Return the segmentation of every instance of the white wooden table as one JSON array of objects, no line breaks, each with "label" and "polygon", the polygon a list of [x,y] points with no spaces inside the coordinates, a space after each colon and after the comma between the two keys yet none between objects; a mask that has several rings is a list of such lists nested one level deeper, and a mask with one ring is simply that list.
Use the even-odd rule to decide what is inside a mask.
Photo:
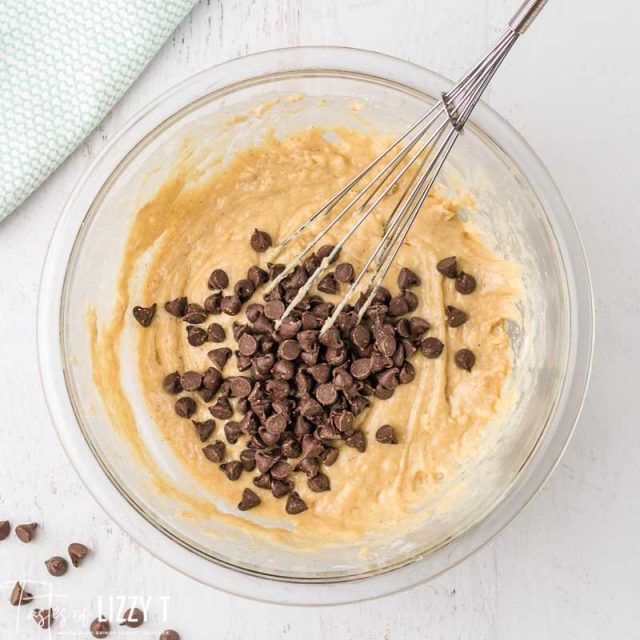
[{"label": "white wooden table", "polygon": [[[640,5],[632,0],[554,0],[497,77],[487,99],[524,134],[549,167],[576,218],[588,252],[595,288],[598,334],[591,388],[579,426],[563,461],[543,491],[499,539],[466,562],[427,585],[378,601],[336,608],[300,609],[258,604],[224,594],[198,584],[157,561],[119,530],[85,490],[61,450],[45,408],[37,368],[35,338],[36,302],[40,273],[49,238],[65,201],[85,167],[119,128],[142,106],[179,81],[208,66],[245,53],[297,44],[338,44],[373,49],[409,59],[454,77],[482,51],[506,20],[518,0],[202,0],[103,124],[44,186],[0,226],[0,520],[43,522],[38,541],[26,547],[13,537],[0,544],[0,583],[20,576],[47,579],[42,561],[74,539],[85,540],[98,551],[93,561],[54,583],[71,613],[95,617],[101,596],[105,608],[120,596],[150,597],[153,627],[160,627],[164,604],[169,622],[187,639],[277,638],[334,639],[403,638],[525,639],[550,638],[640,638],[640,392],[638,388],[640,352],[640,236],[638,154],[640,147],[640,37]],[[6,592],[0,595],[0,638],[45,638],[30,621],[15,634],[15,610],[8,605]],[[70,621],[63,631],[87,638],[86,625]]]}]

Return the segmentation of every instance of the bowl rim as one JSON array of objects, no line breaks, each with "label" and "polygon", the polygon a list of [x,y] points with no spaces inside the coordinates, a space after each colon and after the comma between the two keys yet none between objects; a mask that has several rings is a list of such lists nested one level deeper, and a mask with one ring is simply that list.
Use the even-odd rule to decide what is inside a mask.
[{"label": "bowl rim", "polygon": [[[496,111],[480,102],[472,119],[486,136],[504,152],[522,172],[540,203],[554,232],[567,277],[570,317],[570,342],[566,373],[551,417],[558,425],[543,453],[534,448],[525,467],[491,511],[461,534],[426,557],[387,572],[341,582],[314,583],[279,580],[251,574],[215,563],[176,543],[134,507],[95,462],[94,455],[79,426],[64,381],[64,362],[59,348],[62,331],[62,293],[72,249],[90,205],[112,173],[147,136],[178,111],[207,94],[241,83],[287,72],[317,71],[354,73],[393,82],[427,95],[420,87],[424,82],[445,89],[453,82],[421,66],[385,54],[348,47],[314,46],[276,49],[244,56],[210,67],[177,84],[146,105],[119,130],[83,174],[68,199],[51,238],[42,271],[37,312],[37,342],[39,366],[46,404],[63,449],[85,486],[110,517],[148,551],[168,565],[205,584],[233,594],[278,604],[317,605],[339,604],[365,600],[404,590],[440,575],[489,543],[519,514],[547,480],[567,447],[584,403],[591,367],[594,336],[593,295],[585,252],[574,221],[549,172],[526,141]],[[489,132],[497,128],[501,143]]]}]

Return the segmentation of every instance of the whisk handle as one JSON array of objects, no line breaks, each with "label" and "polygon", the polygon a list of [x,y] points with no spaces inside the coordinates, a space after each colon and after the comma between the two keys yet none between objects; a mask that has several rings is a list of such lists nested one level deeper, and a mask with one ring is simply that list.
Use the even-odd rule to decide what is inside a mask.
[{"label": "whisk handle", "polygon": [[546,4],[548,0],[525,0],[525,1],[517,12],[509,22],[509,26],[511,30],[519,34],[523,34],[530,26]]}]

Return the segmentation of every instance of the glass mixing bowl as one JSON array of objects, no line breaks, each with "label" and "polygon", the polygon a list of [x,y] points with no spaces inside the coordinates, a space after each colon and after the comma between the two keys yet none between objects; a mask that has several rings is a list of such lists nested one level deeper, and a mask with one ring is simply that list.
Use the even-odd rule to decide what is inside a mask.
[{"label": "glass mixing bowl", "polygon": [[[474,219],[498,253],[523,265],[522,327],[513,327],[514,364],[511,384],[520,394],[515,408],[484,449],[461,469],[456,481],[474,485],[472,492],[437,509],[423,525],[397,538],[367,540],[367,554],[352,546],[311,552],[279,547],[246,534],[228,536],[223,524],[190,518],[179,495],[159,491],[109,420],[93,382],[85,310],[95,305],[99,319],[107,317],[113,305],[121,254],[133,214],[175,168],[174,158],[186,142],[195,158],[222,153],[224,163],[236,150],[259,141],[269,128],[281,136],[312,124],[373,128],[386,134],[398,133],[426,109],[452,83],[426,69],[379,54],[342,48],[296,48],[251,55],[210,69],[191,78],[151,104],[119,134],[89,168],[72,195],[56,228],[43,272],[38,317],[39,357],[47,401],[63,446],[90,492],[123,529],[162,560],[202,582],[236,594],[282,603],[327,604],[371,598],[415,585],[444,571],[488,542],[519,512],[547,478],[565,448],[581,408],[589,373],[593,332],[591,292],[584,254],[570,214],[545,168],[520,136],[488,106],[479,104],[441,179],[442,188],[454,191],[464,184],[476,197]],[[140,433],[162,472],[185,492],[198,491],[154,436],[154,427],[143,406],[135,408]],[[227,127],[230,118],[248,113],[242,127]],[[134,352],[133,338],[125,333],[124,340]]]}]

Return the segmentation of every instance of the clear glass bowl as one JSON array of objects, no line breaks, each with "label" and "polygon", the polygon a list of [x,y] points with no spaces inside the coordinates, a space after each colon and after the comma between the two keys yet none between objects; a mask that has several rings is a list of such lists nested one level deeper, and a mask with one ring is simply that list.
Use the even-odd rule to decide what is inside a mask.
[{"label": "clear glass bowl", "polygon": [[[159,493],[108,419],[92,379],[86,309],[95,304],[99,317],[107,318],[113,303],[120,260],[132,215],[170,173],[177,150],[185,139],[202,155],[225,148],[227,155],[258,140],[271,127],[279,136],[311,124],[369,126],[386,133],[399,133],[452,83],[423,68],[381,54],[342,48],[296,48],[267,52],[235,60],[200,73],[155,101],[134,119],[94,162],[74,191],[55,231],[43,272],[38,315],[39,358],[47,402],[64,448],[89,490],[123,529],[165,562],[203,582],[239,595],[289,604],[329,604],[370,598],[416,585],[444,571],[488,542],[519,512],[547,478],[565,448],[581,408],[589,374],[593,334],[592,300],[586,261],[572,218],[544,166],[518,134],[488,106],[480,104],[453,154],[442,182],[444,188],[468,187],[477,199],[476,221],[499,253],[522,264],[524,287],[522,331],[513,332],[514,358],[513,387],[522,391],[515,410],[484,452],[460,471],[459,481],[472,480],[475,490],[400,539],[369,540],[367,555],[352,546],[315,552],[284,549],[244,535],[229,537],[215,521],[203,523],[184,516],[179,497]],[[153,425],[143,406],[136,409],[140,432],[163,470],[188,493],[190,480],[153,436]],[[231,135],[224,125],[231,117],[281,97],[271,109],[258,111]],[[283,99],[300,94],[297,101]]]}]

